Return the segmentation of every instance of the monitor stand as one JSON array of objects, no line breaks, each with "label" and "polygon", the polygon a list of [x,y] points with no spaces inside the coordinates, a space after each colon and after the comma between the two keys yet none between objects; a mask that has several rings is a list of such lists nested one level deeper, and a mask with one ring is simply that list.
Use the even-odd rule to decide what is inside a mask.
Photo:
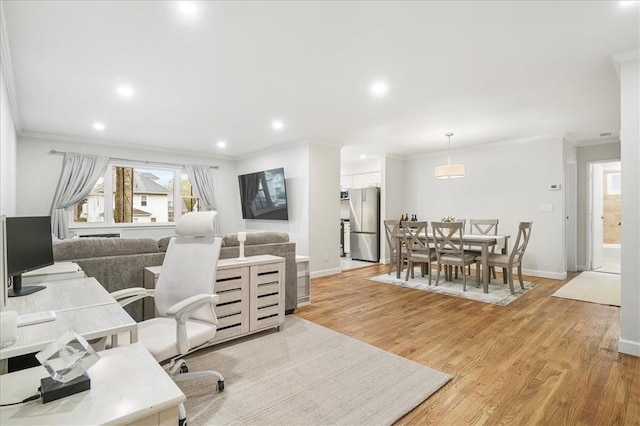
[{"label": "monitor stand", "polygon": [[28,286],[22,287],[22,275],[17,275],[10,278],[12,283],[12,284],[8,291],[8,297],[16,297],[23,296],[37,292],[46,288],[45,286]]}]

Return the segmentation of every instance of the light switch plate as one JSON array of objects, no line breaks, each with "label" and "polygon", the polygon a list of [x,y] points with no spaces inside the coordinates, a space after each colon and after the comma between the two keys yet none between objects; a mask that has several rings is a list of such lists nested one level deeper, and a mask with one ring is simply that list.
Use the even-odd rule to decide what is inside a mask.
[{"label": "light switch plate", "polygon": [[553,207],[552,204],[541,204],[540,207],[540,211],[543,212],[551,212],[553,211]]},{"label": "light switch plate", "polygon": [[550,184],[549,186],[549,190],[552,191],[557,191],[561,189],[561,185],[559,184]]}]

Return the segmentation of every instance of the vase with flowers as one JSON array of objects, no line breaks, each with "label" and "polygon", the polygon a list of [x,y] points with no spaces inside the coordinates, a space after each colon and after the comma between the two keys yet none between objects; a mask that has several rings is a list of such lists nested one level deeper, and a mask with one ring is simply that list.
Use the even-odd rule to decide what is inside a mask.
[{"label": "vase with flowers", "polygon": [[451,216],[446,216],[441,219],[441,222],[449,223],[454,222],[456,221],[455,217]]}]

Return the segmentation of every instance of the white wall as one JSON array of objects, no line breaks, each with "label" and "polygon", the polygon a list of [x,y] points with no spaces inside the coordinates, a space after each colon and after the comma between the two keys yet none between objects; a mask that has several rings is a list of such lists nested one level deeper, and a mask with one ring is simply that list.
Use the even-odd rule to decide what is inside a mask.
[{"label": "white wall", "polygon": [[381,262],[385,263],[389,262],[389,251],[388,246],[384,232],[384,225],[383,221],[389,219],[398,219],[400,215],[404,213],[402,209],[404,205],[405,194],[404,171],[407,165],[407,160],[386,156],[382,161],[381,211],[380,216],[381,222],[380,226],[381,232],[381,240],[380,244],[381,250]]},{"label": "white wall", "polygon": [[[577,265],[579,270],[588,270],[587,261],[587,239],[589,223],[588,222],[588,204],[589,178],[588,179],[589,170],[588,163],[596,161],[619,160],[621,153],[621,144],[618,142],[612,143],[577,147]],[[625,171],[622,167],[622,173],[624,176]]]},{"label": "white wall", "polygon": [[[10,106],[7,89],[2,70],[0,66],[0,215],[15,216],[17,211],[16,204],[16,177],[15,173],[17,137],[16,136],[16,131]],[[0,234],[0,311],[4,310],[6,301],[6,295],[5,290],[7,286],[5,271],[4,257],[5,257],[2,231]]]},{"label": "white wall", "polygon": [[0,173],[0,214],[8,216],[15,216],[17,213],[17,208],[16,195],[17,191],[16,182],[16,156],[17,136],[9,101],[7,89],[2,70],[0,66]]},{"label": "white wall", "polygon": [[[461,219],[499,218],[498,233],[511,235],[510,246],[515,242],[520,221],[533,221],[532,234],[524,259],[523,272],[530,275],[560,279],[566,278],[565,257],[563,244],[564,234],[564,190],[549,191],[548,184],[562,184],[564,180],[563,140],[559,138],[539,141],[503,143],[452,151],[452,162],[466,164],[466,178],[439,181],[432,176],[434,167],[447,161],[447,152],[436,153],[408,161],[404,185],[405,197],[404,210],[410,214],[416,213],[419,220],[434,221],[448,215]],[[552,204],[553,212],[540,212],[541,204]]]},{"label": "white wall", "polygon": [[340,200],[339,196],[340,184],[340,151],[338,147],[313,144],[309,146],[309,241],[310,271],[313,277],[341,273],[339,252],[340,238]]},{"label": "white wall", "polygon": [[[63,156],[48,154],[51,149],[59,151],[102,155],[133,160],[167,162],[181,164],[203,164],[218,165],[219,169],[212,170],[219,210],[219,224],[222,233],[236,232],[241,225],[240,202],[235,164],[231,161],[202,156],[182,154],[173,152],[150,151],[88,143],[82,143],[49,139],[20,137],[18,141],[17,160],[17,203],[19,215],[50,215],[53,198],[62,168]],[[105,232],[106,228],[113,230],[123,228],[122,236],[133,237],[147,236],[156,238],[172,233],[173,226],[131,230],[121,224],[109,224],[95,227],[96,231]]]},{"label": "white wall", "polygon": [[622,292],[621,321],[621,334],[619,342],[619,351],[631,355],[640,356],[640,196],[640,125],[639,121],[640,113],[640,49],[635,49],[627,60],[620,62],[621,94],[621,151],[622,173],[622,213],[621,270]]},{"label": "white wall", "polygon": [[340,166],[340,176],[368,173],[381,171],[383,160],[376,156],[375,157],[367,158],[359,160],[341,161]]},{"label": "white wall", "polygon": [[310,275],[316,277],[340,272],[339,245],[340,203],[339,197],[340,181],[340,153],[338,147],[315,144],[307,144],[264,152],[237,162],[238,175],[284,166],[286,179],[289,221],[245,220],[247,230],[288,232],[292,241],[296,242],[296,254],[310,256]]},{"label": "white wall", "polygon": [[[245,229],[251,231],[273,231],[289,233],[291,241],[296,242],[296,254],[301,255],[309,255],[309,239],[308,235],[309,223],[309,145],[300,145],[293,147],[261,153],[254,156],[237,161],[236,166],[238,175],[250,173],[268,169],[283,167],[285,174],[289,221],[269,220],[242,220],[241,209],[238,214],[241,224],[239,229]],[[338,190],[336,189],[334,198],[338,199]],[[235,189],[238,191],[237,175]],[[237,209],[240,209],[239,200]]]}]

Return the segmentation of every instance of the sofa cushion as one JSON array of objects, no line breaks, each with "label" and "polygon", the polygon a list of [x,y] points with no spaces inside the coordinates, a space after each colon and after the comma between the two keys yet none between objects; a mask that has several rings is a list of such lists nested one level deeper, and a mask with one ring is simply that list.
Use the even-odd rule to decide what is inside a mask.
[{"label": "sofa cushion", "polygon": [[159,252],[158,244],[156,240],[152,238],[77,238],[79,239],[64,240],[53,245],[54,259],[59,261],[80,259],[109,256],[129,255]]},{"label": "sofa cushion", "polygon": [[[280,243],[289,242],[289,233],[266,231],[264,232],[247,232],[246,237],[245,246],[256,245]],[[223,239],[223,247],[240,246],[237,237],[237,233],[232,233],[224,236]]]}]

